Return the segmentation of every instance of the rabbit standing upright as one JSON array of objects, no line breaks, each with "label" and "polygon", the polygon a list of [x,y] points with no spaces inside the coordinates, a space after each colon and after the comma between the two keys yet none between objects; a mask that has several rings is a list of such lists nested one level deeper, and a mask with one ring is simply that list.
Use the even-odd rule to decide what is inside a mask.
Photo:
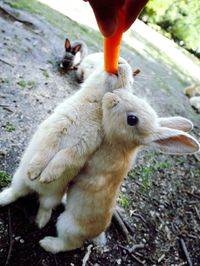
[{"label": "rabbit standing upright", "polygon": [[[35,191],[39,194],[40,205],[36,220],[39,227],[43,227],[50,219],[52,208],[59,204],[67,188],[68,183],[76,176],[91,154],[98,148],[102,141],[103,136],[102,127],[102,107],[101,109],[102,98],[106,92],[119,88],[126,85],[127,89],[131,90],[130,84],[133,80],[127,79],[124,73],[124,66],[130,67],[126,61],[121,59],[119,66],[118,76],[104,72],[103,67],[98,69],[85,81],[80,90],[57,107],[52,115],[41,124],[31,140],[21,160],[19,167],[14,175],[10,186],[0,193],[0,205],[2,206],[11,203],[20,197]],[[47,182],[55,180],[55,182],[47,184],[41,182]]]},{"label": "rabbit standing upright", "polygon": [[100,147],[90,158],[77,176],[69,186],[65,210],[58,219],[57,224],[58,237],[46,237],[40,241],[40,245],[47,251],[54,253],[75,249],[81,247],[84,241],[90,239],[94,239],[97,243],[104,244],[106,239],[104,232],[110,223],[116,199],[118,189],[124,177],[126,176],[133,158],[137,155],[137,151],[143,146],[152,147],[161,152],[174,154],[191,153],[199,151],[199,143],[192,137],[183,131],[188,131],[192,129],[192,123],[187,119],[180,117],[159,118],[153,109],[143,100],[129,93],[123,88],[106,94],[103,98],[103,117],[102,121],[105,137]]},{"label": "rabbit standing upright", "polygon": [[61,61],[61,62],[60,66],[66,70],[72,69],[76,69],[83,59],[87,54],[87,45],[82,41],[76,40],[78,41],[70,42],[71,41],[67,38],[66,37],[65,44],[65,53]]}]

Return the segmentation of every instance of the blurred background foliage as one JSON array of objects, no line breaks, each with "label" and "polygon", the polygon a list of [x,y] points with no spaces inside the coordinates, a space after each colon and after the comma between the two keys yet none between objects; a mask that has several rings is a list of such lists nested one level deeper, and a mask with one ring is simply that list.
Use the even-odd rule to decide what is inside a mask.
[{"label": "blurred background foliage", "polygon": [[168,1],[160,0],[150,0],[140,15],[140,19],[156,30],[162,32],[166,37],[171,38],[181,46],[182,46],[200,58],[200,0],[166,0]]}]

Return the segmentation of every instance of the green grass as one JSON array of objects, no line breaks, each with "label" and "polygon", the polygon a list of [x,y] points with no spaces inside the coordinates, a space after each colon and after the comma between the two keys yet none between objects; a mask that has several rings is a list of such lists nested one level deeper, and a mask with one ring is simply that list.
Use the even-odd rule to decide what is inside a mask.
[{"label": "green grass", "polygon": [[0,170],[0,188],[5,187],[7,184],[8,186],[8,184],[11,180],[11,176],[4,171]]},{"label": "green grass", "polygon": [[146,192],[150,189],[152,188],[152,183],[153,181],[156,177],[158,172],[160,171],[164,171],[165,169],[169,169],[172,164],[173,163],[169,160],[159,161],[155,160],[156,153],[151,154],[151,153],[146,155],[146,159],[148,160],[148,165],[142,164],[137,166],[132,170],[128,174],[131,179],[135,180],[139,180],[140,184],[139,190],[141,193],[145,193]]},{"label": "green grass", "polygon": [[26,81],[25,80],[21,80],[17,82],[17,86],[18,84],[21,88],[25,88],[26,86]]},{"label": "green grass", "polygon": [[49,78],[49,74],[47,70],[45,69],[41,69],[42,73],[44,77]]},{"label": "green grass", "polygon": [[27,11],[33,14],[39,15],[44,18],[51,24],[60,30],[59,36],[63,39],[65,39],[67,34],[68,35],[70,39],[80,39],[80,33],[82,33],[81,35],[81,39],[87,43],[89,45],[95,46],[96,47],[98,43],[102,45],[103,39],[103,38],[100,33],[88,27],[79,24],[73,21],[57,11],[54,10],[50,8],[46,5],[41,3],[36,0],[6,0],[7,5],[8,4],[12,7],[16,9],[19,9]]},{"label": "green grass", "polygon": [[119,203],[122,207],[126,209],[129,208],[129,204],[128,200],[125,195],[124,195],[121,193],[119,193]]},{"label": "green grass", "polygon": [[7,132],[11,132],[15,131],[15,127],[14,126],[11,122],[7,121],[3,126]]}]

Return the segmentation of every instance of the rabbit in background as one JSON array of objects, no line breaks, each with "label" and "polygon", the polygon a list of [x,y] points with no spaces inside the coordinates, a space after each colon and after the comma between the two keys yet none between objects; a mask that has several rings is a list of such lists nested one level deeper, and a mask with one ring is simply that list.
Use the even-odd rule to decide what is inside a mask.
[{"label": "rabbit in background", "polygon": [[[72,96],[59,105],[55,110],[38,128],[31,140],[22,158],[19,166],[13,177],[11,185],[0,193],[0,207],[15,201],[20,197],[36,191],[39,195],[40,206],[36,218],[36,222],[40,228],[46,225],[51,216],[52,208],[59,204],[67,188],[68,183],[76,176],[89,157],[100,145],[103,139],[102,122],[102,99],[105,93],[124,86],[129,90],[131,86],[128,85],[134,80],[126,77],[128,76],[124,71],[124,69],[131,71],[130,67],[126,61],[121,59],[119,65],[118,76],[104,72],[101,66],[83,83],[81,89]],[[54,180],[54,183],[43,184]]]},{"label": "rabbit in background", "polygon": [[83,41],[79,41],[69,42],[71,41],[67,38],[66,37],[65,44],[65,53],[62,60],[60,64],[60,67],[66,70],[69,70],[76,69],[83,59],[87,54],[88,53],[87,46]]},{"label": "rabbit in background", "polygon": [[47,251],[55,253],[71,250],[81,247],[84,241],[93,239],[94,243],[104,245],[106,241],[104,230],[109,226],[115,205],[117,193],[123,178],[126,176],[133,158],[142,147],[150,147],[164,153],[179,154],[191,154],[199,151],[199,143],[191,136],[186,132],[192,129],[192,123],[187,119],[180,117],[159,118],[156,113],[147,102],[131,94],[123,88],[105,94],[102,105],[103,113],[102,123],[105,136],[101,145],[97,151],[91,156],[79,173],[69,186],[65,210],[58,219],[57,224],[57,237],[52,237],[48,236],[40,241],[40,245]]},{"label": "rabbit in background", "polygon": [[184,92],[186,96],[190,97],[189,102],[191,106],[195,109],[196,109],[197,112],[200,113],[200,84],[198,83],[194,83],[196,84],[193,84],[185,88]]}]

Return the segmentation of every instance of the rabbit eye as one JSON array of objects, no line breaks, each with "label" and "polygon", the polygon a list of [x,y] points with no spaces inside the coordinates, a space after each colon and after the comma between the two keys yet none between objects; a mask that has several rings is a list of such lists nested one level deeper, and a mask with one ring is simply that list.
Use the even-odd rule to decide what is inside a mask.
[{"label": "rabbit eye", "polygon": [[139,121],[137,116],[136,116],[133,114],[128,114],[127,117],[127,124],[131,126],[135,126],[138,122]]}]

